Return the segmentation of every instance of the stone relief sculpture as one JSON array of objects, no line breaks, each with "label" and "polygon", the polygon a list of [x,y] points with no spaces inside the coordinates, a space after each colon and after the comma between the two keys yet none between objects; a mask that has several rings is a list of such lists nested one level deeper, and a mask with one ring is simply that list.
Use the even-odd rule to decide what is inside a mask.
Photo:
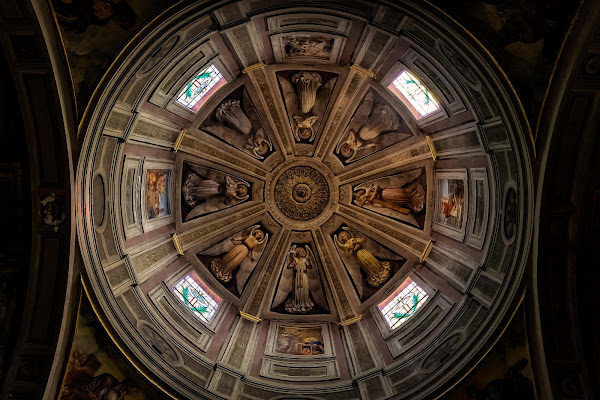
[{"label": "stone relief sculpture", "polygon": [[336,153],[344,163],[348,163],[358,158],[374,152],[412,136],[407,126],[394,109],[378,95],[375,102],[373,89],[366,94],[350,121],[336,148]]},{"label": "stone relief sculpture", "polygon": [[425,187],[417,180],[423,175],[424,181],[424,168],[419,168],[410,171],[364,183],[354,187],[353,192],[353,204],[387,216],[389,216],[415,226],[422,227],[422,222],[418,221],[416,217],[422,215],[425,209],[426,201],[426,194]]},{"label": "stone relief sculpture", "polygon": [[391,269],[390,260],[397,260],[403,258],[385,249],[377,243],[354,229],[344,226],[339,234],[334,235],[334,239],[342,259],[347,268],[360,296],[362,297],[364,284],[361,269],[366,275],[366,280],[369,285],[376,288],[380,286],[389,278]]},{"label": "stone relief sculpture", "polygon": [[[285,265],[282,272],[277,291],[272,305],[272,309],[278,306],[286,299],[284,307],[287,312],[297,314],[307,313],[313,310],[315,302],[324,309],[328,309],[314,255],[308,245],[301,247],[293,245],[289,250]],[[288,296],[292,293],[291,297]]]},{"label": "stone relief sculpture", "polygon": [[236,273],[236,284],[238,292],[240,295],[248,278],[254,269],[264,250],[269,236],[264,229],[259,225],[255,225],[242,232],[239,236],[225,239],[216,245],[200,253],[201,255],[214,256],[210,264],[210,268],[216,278],[225,283],[229,282],[232,278],[235,270],[239,268]]},{"label": "stone relief sculpture", "polygon": [[278,77],[292,126],[293,133],[296,141],[313,141],[316,135],[316,127],[315,123],[321,118],[334,87],[337,78],[331,78],[324,85],[322,75],[316,72],[301,71],[291,77],[291,82],[280,74]]},{"label": "stone relief sculpture", "polygon": [[241,203],[249,199],[250,187],[249,183],[226,174],[222,172],[205,167],[194,165],[189,163],[185,163],[182,186],[181,190],[182,194],[182,202],[192,210],[183,215],[184,211],[182,208],[182,217],[185,221]]},{"label": "stone relief sculpture", "polygon": [[265,132],[264,128],[256,111],[253,106],[245,88],[242,92],[241,100],[235,99],[228,99],[222,102],[217,108],[215,114],[215,119],[220,123],[204,126],[201,128],[211,133],[226,142],[258,159],[263,159],[273,151],[273,146]]}]

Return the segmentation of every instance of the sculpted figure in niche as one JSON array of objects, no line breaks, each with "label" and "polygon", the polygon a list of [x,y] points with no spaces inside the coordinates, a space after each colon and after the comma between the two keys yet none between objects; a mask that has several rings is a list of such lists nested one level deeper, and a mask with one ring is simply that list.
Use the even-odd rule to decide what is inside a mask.
[{"label": "sculpted figure in niche", "polygon": [[381,285],[389,276],[390,266],[389,262],[383,262],[378,260],[369,250],[365,248],[364,239],[360,237],[357,231],[348,228],[335,237],[337,245],[350,256],[353,256],[360,266],[367,274],[367,282],[371,285],[376,287]]},{"label": "sculpted figure in niche", "polygon": [[339,251],[338,251],[347,269],[360,297],[362,298],[364,287],[364,280],[361,270],[365,273],[367,284],[374,288],[381,286],[388,278],[391,272],[391,265],[390,261],[399,260],[403,260],[403,257],[385,249],[376,242],[352,228],[347,227],[343,227],[339,234],[334,235],[334,239]]},{"label": "sculpted figure in niche", "polygon": [[[371,148],[376,150],[404,139],[411,136],[411,134],[398,132],[402,127],[402,122],[398,114],[389,104],[381,103],[374,103],[374,98],[373,91],[370,90],[357,109],[349,124],[346,132],[338,144],[336,151],[339,154],[348,162],[354,159],[359,151]],[[380,138],[382,134],[389,135],[394,134],[392,141]]]},{"label": "sculpted figure in niche", "polygon": [[[327,304],[325,300],[315,258],[309,246],[300,247],[293,245],[289,250],[285,265],[282,272],[277,292],[272,307],[274,308],[278,306],[285,300],[284,309],[290,313],[301,314],[310,312],[313,308],[315,302],[324,309],[327,309]],[[291,292],[291,297],[287,298]],[[310,297],[311,293],[314,301]]]},{"label": "sculpted figure in niche", "polygon": [[253,131],[251,122],[241,109],[239,100],[227,100],[218,107],[216,114],[218,121],[236,129],[244,135],[247,141],[246,147],[251,150],[252,150],[255,155],[261,157],[267,154],[270,149],[270,145],[265,139],[264,130],[260,128]]},{"label": "sculpted figure in niche", "polygon": [[426,199],[426,192],[424,186],[420,183],[416,181],[422,174],[423,168],[416,169],[362,184],[355,187],[353,193],[353,203],[360,207],[366,208],[379,213],[396,218],[408,223],[419,226],[414,216],[423,211],[425,207]]},{"label": "sculpted figure in niche", "polygon": [[245,230],[240,236],[226,239],[200,254],[205,255],[210,255],[219,256],[211,260],[210,269],[219,280],[226,283],[232,279],[233,272],[239,267],[236,277],[236,283],[238,287],[238,292],[241,293],[245,282],[256,265],[263,251],[268,240],[268,235],[258,225]]},{"label": "sculpted figure in niche", "polygon": [[226,100],[220,104],[216,111],[215,116],[220,125],[209,125],[201,128],[204,129],[243,151],[259,159],[263,159],[272,149],[272,145],[265,133],[260,119],[249,98],[247,91],[243,89],[242,101],[232,99]]},{"label": "sculpted figure in niche", "polygon": [[249,183],[235,179],[224,173],[204,167],[187,164],[190,169],[186,172],[182,185],[182,199],[192,210],[184,218],[188,220],[204,214],[212,212],[241,203],[249,198]]},{"label": "sculpted figure in niche", "polygon": [[292,76],[291,82],[281,75],[278,78],[283,92],[284,98],[292,123],[294,136],[297,141],[303,140],[310,141],[314,139],[316,133],[315,124],[322,115],[332,91],[337,78],[331,78],[324,85],[322,77],[319,73],[315,72],[302,71]]}]

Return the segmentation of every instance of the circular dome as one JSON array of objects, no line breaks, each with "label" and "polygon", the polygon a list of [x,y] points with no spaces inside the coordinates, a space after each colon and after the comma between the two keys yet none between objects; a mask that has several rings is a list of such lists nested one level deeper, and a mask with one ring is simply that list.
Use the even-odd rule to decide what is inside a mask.
[{"label": "circular dome", "polygon": [[86,131],[77,177],[80,196],[77,203],[79,237],[91,293],[108,326],[133,363],[174,398],[285,398],[431,398],[444,392],[486,352],[518,301],[522,274],[529,249],[532,187],[526,122],[516,96],[494,60],[450,19],[425,5],[406,1],[390,6],[368,1],[304,3],[252,1],[207,7],[204,2],[176,5],[144,29],[124,50],[100,84],[82,126]]}]

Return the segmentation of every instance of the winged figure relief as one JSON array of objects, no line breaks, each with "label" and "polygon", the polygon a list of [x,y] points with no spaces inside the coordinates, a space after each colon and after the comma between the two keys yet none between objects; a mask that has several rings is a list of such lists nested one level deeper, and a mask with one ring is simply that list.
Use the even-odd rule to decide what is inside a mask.
[{"label": "winged figure relief", "polygon": [[322,117],[331,94],[337,78],[331,78],[324,85],[322,77],[318,72],[312,72],[302,71],[292,76],[291,82],[281,75],[278,77],[283,94],[284,100],[290,116],[294,136],[297,141],[304,140],[313,141],[316,135],[315,123]]},{"label": "winged figure relief", "polygon": [[400,260],[402,257],[383,248],[374,241],[353,229],[345,226],[339,235],[334,235],[334,239],[342,259],[347,268],[360,296],[362,297],[364,284],[361,269],[367,274],[367,283],[374,287],[378,287],[387,280],[390,275],[390,264],[389,260]]},{"label": "winged figure relief", "polygon": [[410,171],[364,183],[354,187],[353,192],[353,203],[360,207],[366,208],[384,215],[396,218],[413,225],[420,226],[415,218],[415,214],[419,213],[424,210],[426,201],[426,194],[424,186],[416,180],[420,177],[423,172],[423,168],[418,168]]},{"label": "winged figure relief", "polygon": [[298,314],[308,313],[314,308],[315,302],[326,311],[328,308],[323,291],[316,261],[313,253],[308,245],[301,247],[294,244],[289,250],[279,283],[272,307],[275,308],[285,301],[284,307],[287,312]]},{"label": "winged figure relief", "polygon": [[184,175],[182,186],[182,199],[191,210],[184,218],[186,221],[202,215],[223,209],[240,203],[249,199],[250,184],[242,180],[236,179],[222,172],[189,163],[185,165],[189,168]]},{"label": "winged figure relief", "polygon": [[226,239],[200,253],[202,255],[211,256],[215,256],[211,262],[210,269],[219,280],[226,283],[232,279],[234,271],[239,268],[236,275],[236,287],[240,295],[248,278],[256,266],[263,252],[268,241],[269,235],[259,225],[255,225],[242,232],[240,236]]},{"label": "winged figure relief", "polygon": [[242,100],[226,100],[220,104],[216,111],[215,116],[219,124],[209,125],[202,128],[243,151],[259,159],[263,159],[273,150],[273,146],[265,132],[261,121],[252,103],[246,90],[242,90]]},{"label": "winged figure relief", "polygon": [[388,104],[380,102],[374,102],[374,97],[373,90],[369,90],[358,107],[336,148],[336,153],[341,155],[345,160],[345,162],[349,162],[356,158],[362,150],[372,148],[373,151],[380,149],[412,136],[410,132],[400,132],[401,129],[406,129],[404,123],[399,117],[397,112]]}]

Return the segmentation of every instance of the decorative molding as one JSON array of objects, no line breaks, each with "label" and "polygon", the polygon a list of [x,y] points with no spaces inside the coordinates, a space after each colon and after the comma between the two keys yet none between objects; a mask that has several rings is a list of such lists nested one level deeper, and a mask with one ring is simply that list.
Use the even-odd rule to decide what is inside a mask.
[{"label": "decorative molding", "polygon": [[180,132],[178,137],[173,147],[173,151],[176,152],[178,151],[180,147],[183,140],[183,138],[186,133],[186,129],[182,128]]},{"label": "decorative molding", "polygon": [[255,64],[243,69],[242,72],[246,74],[257,69],[265,68],[267,66],[263,63],[258,63],[256,64]]},{"label": "decorative molding", "polygon": [[248,320],[254,322],[258,323],[261,322],[261,319],[253,315],[246,313],[242,311],[239,311],[239,315],[243,318]]},{"label": "decorative molding", "polygon": [[172,239],[175,246],[179,255],[184,255],[184,252],[182,248],[177,234],[175,233],[172,234]]},{"label": "decorative molding", "polygon": [[364,75],[371,78],[374,78],[375,76],[374,72],[368,70],[363,68],[356,64],[354,64],[350,66],[350,69],[362,75]]},{"label": "decorative molding", "polygon": [[361,320],[362,320],[363,316],[362,315],[358,315],[358,316],[353,317],[340,322],[339,323],[340,326],[345,327],[343,326],[348,326],[352,324],[356,323]]},{"label": "decorative molding", "polygon": [[427,258],[429,255],[435,242],[434,241],[430,239],[428,242],[419,259],[419,263],[424,263]]},{"label": "decorative molding", "polygon": [[433,160],[435,160],[439,159],[439,158],[436,153],[435,146],[433,141],[429,135],[426,136],[426,141],[428,145]]}]

